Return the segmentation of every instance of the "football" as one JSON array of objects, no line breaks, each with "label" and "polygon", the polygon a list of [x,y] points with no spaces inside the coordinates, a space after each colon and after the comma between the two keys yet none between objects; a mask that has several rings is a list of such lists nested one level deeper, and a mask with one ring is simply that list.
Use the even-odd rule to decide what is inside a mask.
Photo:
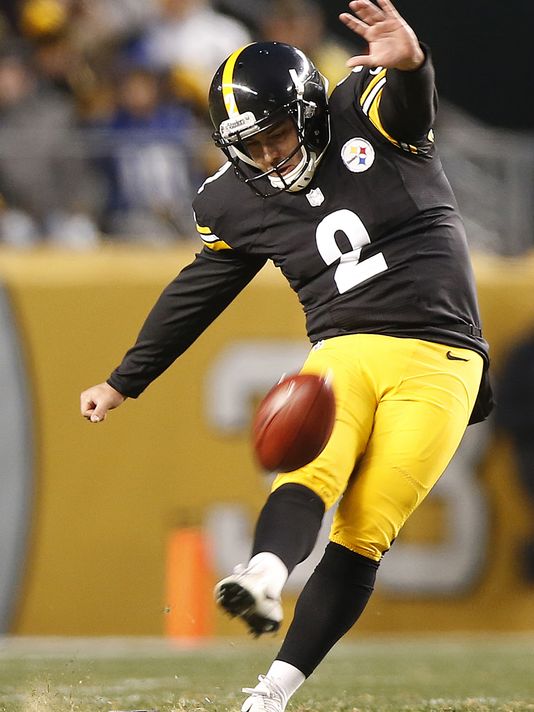
[{"label": "football", "polygon": [[253,445],[256,458],[262,468],[270,472],[289,472],[302,467],[312,461],[322,452],[328,441],[333,429],[335,418],[335,400],[333,390],[328,379],[314,374],[298,374],[285,377],[267,393],[259,405],[253,420],[252,431]]}]

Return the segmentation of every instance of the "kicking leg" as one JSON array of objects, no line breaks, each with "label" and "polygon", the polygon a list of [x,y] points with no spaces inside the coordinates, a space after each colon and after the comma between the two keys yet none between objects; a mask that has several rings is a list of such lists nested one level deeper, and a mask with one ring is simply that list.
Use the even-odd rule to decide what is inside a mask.
[{"label": "kicking leg", "polygon": [[247,712],[259,712],[267,686],[272,712],[283,712],[290,696],[313,671],[332,647],[359,618],[372,591],[377,568],[383,553],[388,550],[403,524],[432,488],[453,455],[465,430],[480,378],[481,362],[477,355],[467,351],[463,374],[447,369],[446,347],[419,342],[410,354],[401,340],[399,358],[395,359],[389,353],[389,361],[404,371],[395,388],[383,388],[384,395],[376,408],[373,432],[364,455],[342,498],[333,523],[331,539],[324,556],[299,597],[293,622],[274,664],[242,707]]},{"label": "kicking leg", "polygon": [[259,517],[256,528],[251,560],[246,567],[237,567],[234,573],[218,583],[215,590],[216,601],[229,615],[241,617],[254,635],[277,631],[283,618],[280,596],[282,589],[293,568],[310,554],[315,544],[325,510],[324,502],[317,494],[300,484],[286,484],[273,492],[269,497]]},{"label": "kicking leg", "polygon": [[[254,635],[277,630],[282,620],[280,594],[288,576],[296,565],[308,557],[314,547],[325,510],[332,506],[345,490],[356,461],[366,446],[373,424],[375,402],[372,385],[365,379],[356,379],[355,359],[338,358],[338,348],[347,342],[333,339],[320,349],[312,351],[302,372],[332,373],[336,404],[336,423],[328,445],[315,461],[297,471],[280,475],[275,480],[272,491],[259,517],[255,533],[251,559],[246,567],[239,567],[234,573],[217,584],[215,594],[218,604],[231,615],[241,617]],[[357,385],[349,385],[357,380]]]}]

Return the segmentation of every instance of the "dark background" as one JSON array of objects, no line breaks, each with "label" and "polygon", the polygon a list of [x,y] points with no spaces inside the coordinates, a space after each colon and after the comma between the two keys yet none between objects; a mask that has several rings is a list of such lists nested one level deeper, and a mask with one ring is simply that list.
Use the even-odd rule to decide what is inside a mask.
[{"label": "dark background", "polygon": [[[507,128],[534,130],[534,37],[534,0],[455,0],[394,0],[396,7],[414,29],[420,39],[430,45],[436,66],[438,90],[441,96],[451,101],[486,123]],[[350,45],[358,47],[353,34],[338,21],[339,13],[348,9],[348,0],[317,0],[325,12],[330,30],[341,37]],[[8,22],[15,24],[20,0],[0,0],[0,10]],[[246,8],[250,0],[212,0],[215,6],[228,6]],[[260,5],[268,0],[252,0]]]},{"label": "dark background", "polygon": [[[436,66],[438,90],[443,97],[455,103],[486,123],[514,129],[534,129],[534,37],[534,0],[459,0],[453,2],[442,0],[396,0],[396,7],[414,29],[420,39],[430,45]],[[353,35],[337,19],[339,13],[347,9],[348,3],[344,0],[322,0],[322,6],[327,15],[330,29],[350,42]]]}]

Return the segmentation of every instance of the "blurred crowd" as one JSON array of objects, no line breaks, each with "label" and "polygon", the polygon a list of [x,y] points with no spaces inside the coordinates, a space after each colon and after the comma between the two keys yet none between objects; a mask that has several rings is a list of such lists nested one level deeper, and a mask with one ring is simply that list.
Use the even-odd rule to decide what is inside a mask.
[{"label": "blurred crowd", "polygon": [[207,0],[0,0],[0,242],[21,248],[47,243],[85,249],[109,241],[125,240],[153,244],[167,244],[193,237],[191,200],[201,182],[218,168],[224,157],[212,146],[206,100],[210,79],[219,65],[233,50],[254,40],[280,40],[297,46],[310,55],[333,86],[346,74],[345,59],[355,52],[327,33],[320,5],[311,0],[222,0],[218,3]]}]

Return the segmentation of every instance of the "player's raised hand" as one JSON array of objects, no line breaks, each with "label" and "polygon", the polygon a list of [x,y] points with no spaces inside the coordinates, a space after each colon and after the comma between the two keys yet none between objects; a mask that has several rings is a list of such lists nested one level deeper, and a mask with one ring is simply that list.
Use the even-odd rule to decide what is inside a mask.
[{"label": "player's raised hand", "polygon": [[103,421],[106,417],[108,411],[117,407],[123,403],[125,397],[106,382],[94,386],[82,392],[80,399],[81,414],[89,421],[95,423]]},{"label": "player's raised hand", "polygon": [[351,67],[362,66],[375,67],[379,66],[409,71],[417,69],[423,62],[425,57],[413,30],[401,16],[389,0],[377,0],[378,6],[369,0],[354,0],[348,4],[353,14],[347,12],[340,15],[340,21],[368,42],[368,53],[360,56],[354,56],[347,61],[347,66]]}]

